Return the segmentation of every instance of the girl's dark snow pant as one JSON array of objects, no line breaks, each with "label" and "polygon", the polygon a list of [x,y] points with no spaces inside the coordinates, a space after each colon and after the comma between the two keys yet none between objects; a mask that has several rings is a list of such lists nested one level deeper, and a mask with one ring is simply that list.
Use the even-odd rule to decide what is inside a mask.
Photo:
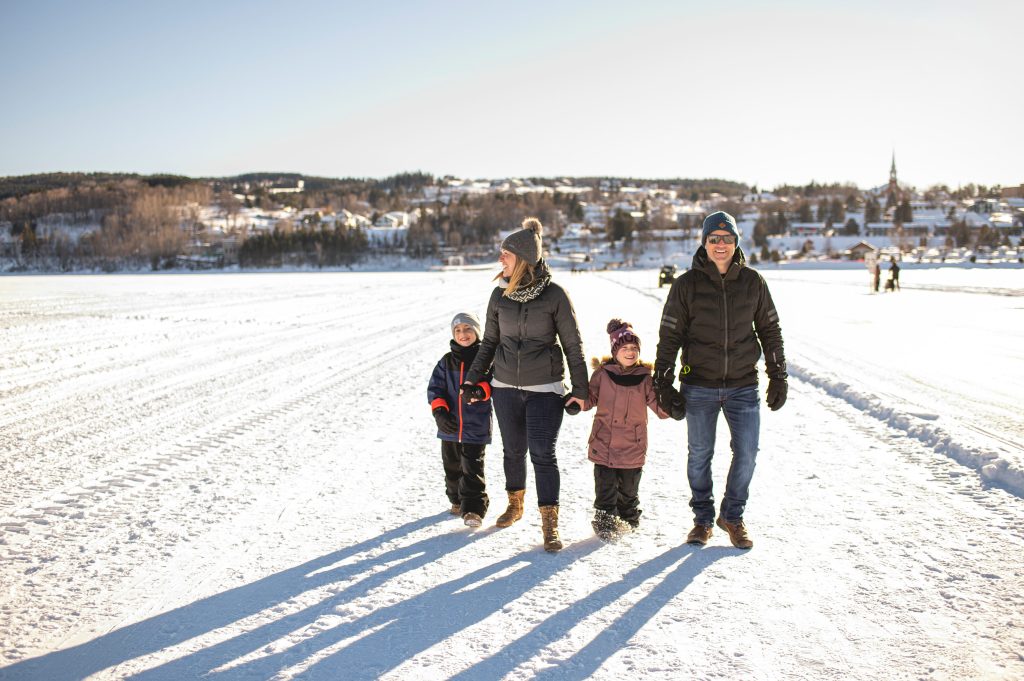
[{"label": "girl's dark snow pant", "polygon": [[618,516],[631,524],[636,524],[642,512],[639,508],[638,488],[642,474],[642,468],[630,469],[620,469],[607,467],[599,464],[594,464],[595,492],[594,508]]}]

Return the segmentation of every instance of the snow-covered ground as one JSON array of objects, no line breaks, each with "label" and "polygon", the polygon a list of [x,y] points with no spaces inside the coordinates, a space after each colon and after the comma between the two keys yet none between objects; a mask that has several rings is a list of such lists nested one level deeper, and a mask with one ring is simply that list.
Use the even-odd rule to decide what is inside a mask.
[{"label": "snow-covered ground", "polygon": [[[761,453],[746,517],[756,544],[749,553],[732,548],[719,531],[704,549],[682,543],[691,523],[685,477],[685,423],[654,420],[641,494],[644,517],[640,531],[608,546],[591,536],[592,471],[584,453],[589,416],[566,417],[559,444],[564,551],[545,554],[535,507],[512,529],[492,527],[504,498],[500,439],[488,448],[487,470],[493,506],[483,528],[473,532],[448,515],[438,446],[424,392],[432,366],[447,347],[447,320],[461,308],[484,312],[491,272],[42,276],[0,279],[0,679],[398,679],[597,678],[1020,679],[1024,672],[1024,270],[905,270],[899,294],[869,294],[866,270],[765,269],[780,312],[792,373],[789,403],[778,413],[763,411]],[[607,352],[606,321],[615,315],[633,322],[652,360],[663,297],[654,270],[556,275],[574,298],[589,356]],[[728,465],[728,436],[722,425],[715,470],[719,486]]]}]

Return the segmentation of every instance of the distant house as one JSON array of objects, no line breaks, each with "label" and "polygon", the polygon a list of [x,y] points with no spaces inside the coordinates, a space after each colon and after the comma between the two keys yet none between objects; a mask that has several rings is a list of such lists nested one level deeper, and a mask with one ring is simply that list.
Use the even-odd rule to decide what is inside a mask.
[{"label": "distant house", "polygon": [[379,228],[395,229],[402,228],[408,228],[413,221],[411,214],[403,211],[392,211],[379,216],[373,224],[374,227]]},{"label": "distant house", "polygon": [[873,254],[878,252],[879,249],[868,242],[864,241],[860,241],[848,249],[847,252],[850,260],[863,260],[869,253]]},{"label": "distant house", "polygon": [[369,218],[352,212],[345,209],[342,209],[333,215],[325,216],[322,221],[326,224],[332,224],[335,228],[354,229],[359,228],[366,229],[374,225]]}]

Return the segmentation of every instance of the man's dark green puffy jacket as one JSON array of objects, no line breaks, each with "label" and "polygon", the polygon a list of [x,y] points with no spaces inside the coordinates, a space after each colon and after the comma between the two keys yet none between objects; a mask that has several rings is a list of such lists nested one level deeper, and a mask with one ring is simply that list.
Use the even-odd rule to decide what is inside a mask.
[{"label": "man's dark green puffy jacket", "polygon": [[756,365],[764,350],[767,375],[771,378],[787,378],[786,364],[779,318],[766,283],[760,274],[746,266],[742,250],[737,249],[729,269],[723,278],[702,245],[694,256],[692,268],[673,282],[664,307],[660,330],[655,371],[656,382],[673,378],[677,354],[682,351],[682,368],[679,375],[684,383],[706,387],[740,387],[757,383]]},{"label": "man's dark green puffy jacket", "polygon": [[585,400],[588,395],[588,375],[575,313],[567,294],[559,285],[549,282],[539,296],[525,303],[516,302],[503,295],[505,288],[495,287],[488,304],[483,338],[476,358],[467,375],[468,382],[478,382],[493,362],[493,377],[501,382],[513,386],[528,386],[549,384],[563,381],[565,376],[565,359],[568,363],[573,396]]}]

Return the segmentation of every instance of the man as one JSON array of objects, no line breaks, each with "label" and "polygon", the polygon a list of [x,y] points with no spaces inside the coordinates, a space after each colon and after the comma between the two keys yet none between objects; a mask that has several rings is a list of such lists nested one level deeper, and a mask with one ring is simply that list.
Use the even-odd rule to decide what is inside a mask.
[{"label": "man", "polygon": [[[732,460],[716,525],[727,532],[734,547],[749,549],[753,544],[743,519],[759,441],[760,413],[756,365],[764,350],[768,378],[767,403],[773,412],[786,402],[788,387],[782,337],[778,315],[763,277],[746,266],[744,256],[737,244],[739,235],[734,218],[726,212],[715,212],[703,221],[702,242],[694,257],[692,267],[673,283],[664,307],[655,368],[655,389],[660,407],[677,419],[686,418],[688,426],[688,478],[695,526],[688,536],[687,543],[705,545],[711,536],[715,517],[711,469],[719,411],[724,413],[731,434]],[[674,388],[676,357],[682,351],[682,393]]]}]

